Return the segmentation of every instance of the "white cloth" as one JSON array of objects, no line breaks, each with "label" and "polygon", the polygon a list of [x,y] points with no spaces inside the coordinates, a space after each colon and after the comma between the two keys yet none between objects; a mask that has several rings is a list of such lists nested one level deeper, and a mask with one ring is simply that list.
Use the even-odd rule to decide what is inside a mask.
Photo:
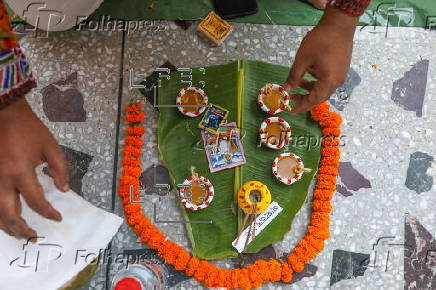
[{"label": "white cloth", "polygon": [[39,174],[38,178],[46,193],[46,198],[62,215],[63,219],[60,223],[43,218],[31,210],[22,200],[22,216],[28,222],[29,226],[36,230],[40,238],[37,243],[27,245],[24,240],[18,240],[0,231],[0,289],[15,290],[29,289],[38,290],[46,290],[57,289],[65,284],[74,277],[105,249],[112,238],[116,233],[123,219],[113,214],[104,211],[92,205],[73,192],[64,193],[57,190],[49,177]]},{"label": "white cloth", "polygon": [[99,7],[103,0],[46,0],[42,1],[28,0],[7,0],[7,2],[14,12],[20,16],[24,20],[28,23],[43,30],[50,31],[65,31],[75,26],[79,23],[84,20]]}]

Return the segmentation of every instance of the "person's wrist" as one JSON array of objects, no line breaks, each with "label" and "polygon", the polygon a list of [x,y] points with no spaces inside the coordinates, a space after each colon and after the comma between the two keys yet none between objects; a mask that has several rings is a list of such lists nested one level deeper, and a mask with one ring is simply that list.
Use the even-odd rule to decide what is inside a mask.
[{"label": "person's wrist", "polygon": [[329,5],[325,10],[323,16],[319,22],[318,26],[330,28],[332,31],[336,31],[339,35],[345,36],[349,36],[353,37],[357,25],[359,21],[359,17],[349,14],[342,10],[334,6]]}]

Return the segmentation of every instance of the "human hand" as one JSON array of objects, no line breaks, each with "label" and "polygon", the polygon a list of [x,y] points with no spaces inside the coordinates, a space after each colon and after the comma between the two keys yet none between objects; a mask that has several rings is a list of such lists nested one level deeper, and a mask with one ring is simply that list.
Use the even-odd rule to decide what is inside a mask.
[{"label": "human hand", "polygon": [[21,205],[19,194],[22,195],[28,206],[43,217],[57,221],[62,221],[62,216],[45,198],[43,189],[37,179],[35,168],[44,162],[48,162],[48,167],[57,188],[62,191],[68,191],[68,171],[64,155],[56,141],[51,133],[33,112],[24,98],[0,111],[0,229],[19,239],[27,239],[37,237],[37,233],[27,225],[26,221],[21,216]]},{"label": "human hand", "polygon": [[[288,77],[286,81],[286,89],[289,91],[299,86],[305,88],[310,92],[306,95],[294,95],[290,97],[298,104],[291,111],[296,114],[304,112],[321,103],[329,99],[331,95],[344,81],[350,66],[355,28],[358,22],[358,17],[350,15],[335,7],[330,6],[326,9],[324,14],[318,25],[305,36],[300,45],[293,63]],[[306,72],[317,78],[317,81],[307,81],[302,78]]]}]

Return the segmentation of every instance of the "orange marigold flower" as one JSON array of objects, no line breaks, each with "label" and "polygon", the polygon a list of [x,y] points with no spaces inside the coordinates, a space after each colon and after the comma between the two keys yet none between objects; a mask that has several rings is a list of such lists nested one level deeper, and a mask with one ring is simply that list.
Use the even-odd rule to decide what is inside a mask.
[{"label": "orange marigold flower", "polygon": [[330,201],[316,200],[315,199],[312,203],[312,207],[315,211],[326,212],[324,213],[329,213],[332,211],[332,207]]},{"label": "orange marigold flower", "polygon": [[141,165],[141,160],[139,158],[131,157],[124,157],[122,161],[123,166],[140,167]]},{"label": "orange marigold flower", "polygon": [[322,131],[322,135],[325,136],[330,136],[330,135],[338,137],[340,136],[341,132],[339,128],[323,128]]},{"label": "orange marigold flower", "polygon": [[310,226],[311,225],[316,226],[320,228],[328,229],[329,227],[330,221],[330,217],[328,213],[324,212],[317,211],[313,211],[311,214]]},{"label": "orange marigold flower", "polygon": [[339,159],[335,157],[329,157],[325,156],[321,158],[320,167],[326,166],[330,166],[336,168],[338,168],[339,164]]},{"label": "orange marigold flower", "polygon": [[317,182],[325,182],[333,184],[336,184],[336,180],[337,176],[328,174],[323,174],[319,173],[316,178],[317,178]]},{"label": "orange marigold flower", "polygon": [[218,287],[230,288],[231,286],[231,271],[227,269],[218,269],[218,275],[217,280],[219,281],[219,285]]},{"label": "orange marigold flower", "polygon": [[174,264],[174,268],[177,270],[185,270],[187,266],[187,264],[191,258],[190,254],[187,251],[183,250],[178,254],[178,255]]},{"label": "orange marigold flower", "polygon": [[329,115],[330,111],[330,107],[328,103],[324,102],[316,106],[310,111],[312,119],[313,119],[316,121],[320,121],[321,119],[322,118]]},{"label": "orange marigold flower", "polygon": [[329,147],[322,147],[321,151],[321,155],[324,156],[339,158],[340,154],[339,148],[337,147],[327,146]]},{"label": "orange marigold flower", "polygon": [[126,121],[130,123],[139,123],[144,121],[145,119],[145,114],[142,112],[128,112],[125,116]]},{"label": "orange marigold flower", "polygon": [[139,184],[139,180],[138,179],[131,176],[122,176],[119,181],[121,185],[125,185],[129,186],[132,185],[137,185]]},{"label": "orange marigold flower", "polygon": [[127,157],[128,156],[138,157],[141,156],[141,149],[128,145],[130,146],[125,146],[123,151],[123,155]]},{"label": "orange marigold flower", "polygon": [[158,249],[164,241],[165,240],[165,236],[163,233],[159,232],[156,233],[152,235],[147,243],[150,248],[154,249]]},{"label": "orange marigold flower", "polygon": [[282,270],[281,271],[282,275],[281,276],[281,281],[287,283],[289,283],[292,279],[292,270],[290,266],[287,262],[282,262],[284,263],[281,263]]},{"label": "orange marigold flower", "polygon": [[332,112],[330,112],[330,116],[326,118],[323,118],[319,120],[319,123],[321,127],[336,128],[340,127],[340,126],[342,123],[342,119],[340,115],[336,113]]},{"label": "orange marigold flower", "polygon": [[303,264],[305,264],[317,255],[317,253],[313,248],[309,247],[306,241],[302,240],[301,240],[298,245],[294,248],[293,253],[297,255],[299,261]]},{"label": "orange marigold flower", "polygon": [[144,215],[142,213],[141,205],[137,204],[130,204],[125,206],[124,207],[124,212],[128,215],[134,214],[137,213],[142,217],[140,218],[144,218]]},{"label": "orange marigold flower", "polygon": [[197,270],[194,274],[195,281],[196,280],[200,282],[204,281],[205,277],[206,279],[206,274],[209,267],[208,268],[209,264],[207,261],[202,260],[197,268]]},{"label": "orange marigold flower", "polygon": [[329,182],[323,181],[317,181],[316,185],[315,186],[316,189],[321,189],[335,191],[336,187],[336,184],[333,184]]},{"label": "orange marigold flower", "polygon": [[247,267],[249,279],[250,279],[251,283],[254,288],[258,288],[261,287],[264,281],[262,278],[262,274],[260,273],[258,265],[252,264]]},{"label": "orange marigold flower", "polygon": [[230,288],[240,288],[240,277],[241,277],[240,273],[240,269],[235,269],[231,270],[231,283],[232,287]]},{"label": "orange marigold flower", "polygon": [[200,260],[197,258],[193,257],[189,260],[188,265],[185,271],[188,276],[193,276],[200,264]]},{"label": "orange marigold flower", "polygon": [[142,217],[134,214],[130,214],[132,215],[126,215],[126,222],[129,226],[133,226],[139,223]]},{"label": "orange marigold flower", "polygon": [[276,282],[280,280],[281,278],[282,273],[281,272],[282,268],[281,263],[274,259],[272,259],[268,261],[269,266],[271,275],[270,279],[272,282]]},{"label": "orange marigold flower", "polygon": [[304,268],[305,265],[301,261],[297,254],[293,253],[288,256],[288,263],[289,263],[291,267],[294,272],[301,272]]},{"label": "orange marigold flower", "polygon": [[260,259],[255,262],[255,266],[257,266],[258,271],[261,276],[263,281],[267,281],[270,280],[271,276],[270,278],[269,266],[268,262],[262,259]]},{"label": "orange marigold flower", "polygon": [[219,270],[218,268],[211,264],[206,274],[206,277],[204,281],[204,285],[205,285],[208,287],[219,287],[220,283],[219,279],[218,281],[218,276]]},{"label": "orange marigold flower", "polygon": [[323,137],[322,142],[322,146],[339,146],[340,140],[340,138],[335,136],[325,136],[327,137]]},{"label": "orange marigold flower", "polygon": [[131,126],[126,128],[126,131],[128,135],[136,135],[141,136],[145,134],[145,130],[144,126]]},{"label": "orange marigold flower", "polygon": [[329,238],[330,236],[328,229],[328,226],[326,230],[326,228],[321,228],[316,226],[310,225],[312,226],[308,226],[307,233],[321,240],[325,240]]},{"label": "orange marigold flower", "polygon": [[240,270],[240,277],[239,281],[240,285],[240,288],[249,290],[250,288],[251,290],[252,286],[249,276],[249,273],[247,269],[245,268]]},{"label": "orange marigold flower", "polygon": [[330,201],[332,199],[333,195],[333,191],[329,190],[319,189],[315,189],[313,193],[314,200],[315,199],[317,199],[326,201]]},{"label": "orange marigold flower", "polygon": [[324,174],[337,176],[339,173],[337,168],[330,166],[322,166],[318,169],[318,173],[320,174]]},{"label": "orange marigold flower", "polygon": [[129,112],[133,112],[140,111],[142,106],[142,104],[140,103],[132,103],[125,106],[125,111]]},{"label": "orange marigold flower", "polygon": [[141,137],[137,136],[126,136],[124,139],[125,144],[137,147],[142,147],[143,145],[143,141]]},{"label": "orange marigold flower", "polygon": [[122,175],[125,176],[131,176],[137,178],[140,176],[141,172],[141,168],[139,167],[124,166],[122,170]]},{"label": "orange marigold flower", "polygon": [[309,234],[306,234],[305,238],[304,236],[304,240],[314,248],[317,252],[321,252],[324,248],[324,241],[321,239],[319,239],[313,235]]}]

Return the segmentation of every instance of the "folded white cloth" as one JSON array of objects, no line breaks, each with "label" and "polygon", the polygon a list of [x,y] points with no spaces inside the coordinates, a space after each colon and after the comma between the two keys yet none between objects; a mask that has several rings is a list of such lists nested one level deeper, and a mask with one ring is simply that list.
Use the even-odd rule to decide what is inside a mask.
[{"label": "folded white cloth", "polygon": [[63,219],[60,223],[43,218],[28,207],[22,199],[22,215],[31,227],[37,231],[39,238],[36,244],[27,243],[23,240],[17,240],[0,231],[0,278],[1,284],[0,289],[17,290],[28,289],[39,290],[46,290],[57,289],[69,281],[88,265],[105,249],[112,238],[116,233],[123,220],[114,214],[108,213],[92,205],[73,192],[64,193],[57,190],[49,177],[39,173],[38,177],[46,193],[46,198],[62,215]]},{"label": "folded white cloth", "polygon": [[75,26],[86,18],[99,7],[103,0],[46,0],[42,1],[28,0],[8,0],[6,1],[15,13],[28,23],[43,30],[50,31],[62,31],[67,30]]}]

